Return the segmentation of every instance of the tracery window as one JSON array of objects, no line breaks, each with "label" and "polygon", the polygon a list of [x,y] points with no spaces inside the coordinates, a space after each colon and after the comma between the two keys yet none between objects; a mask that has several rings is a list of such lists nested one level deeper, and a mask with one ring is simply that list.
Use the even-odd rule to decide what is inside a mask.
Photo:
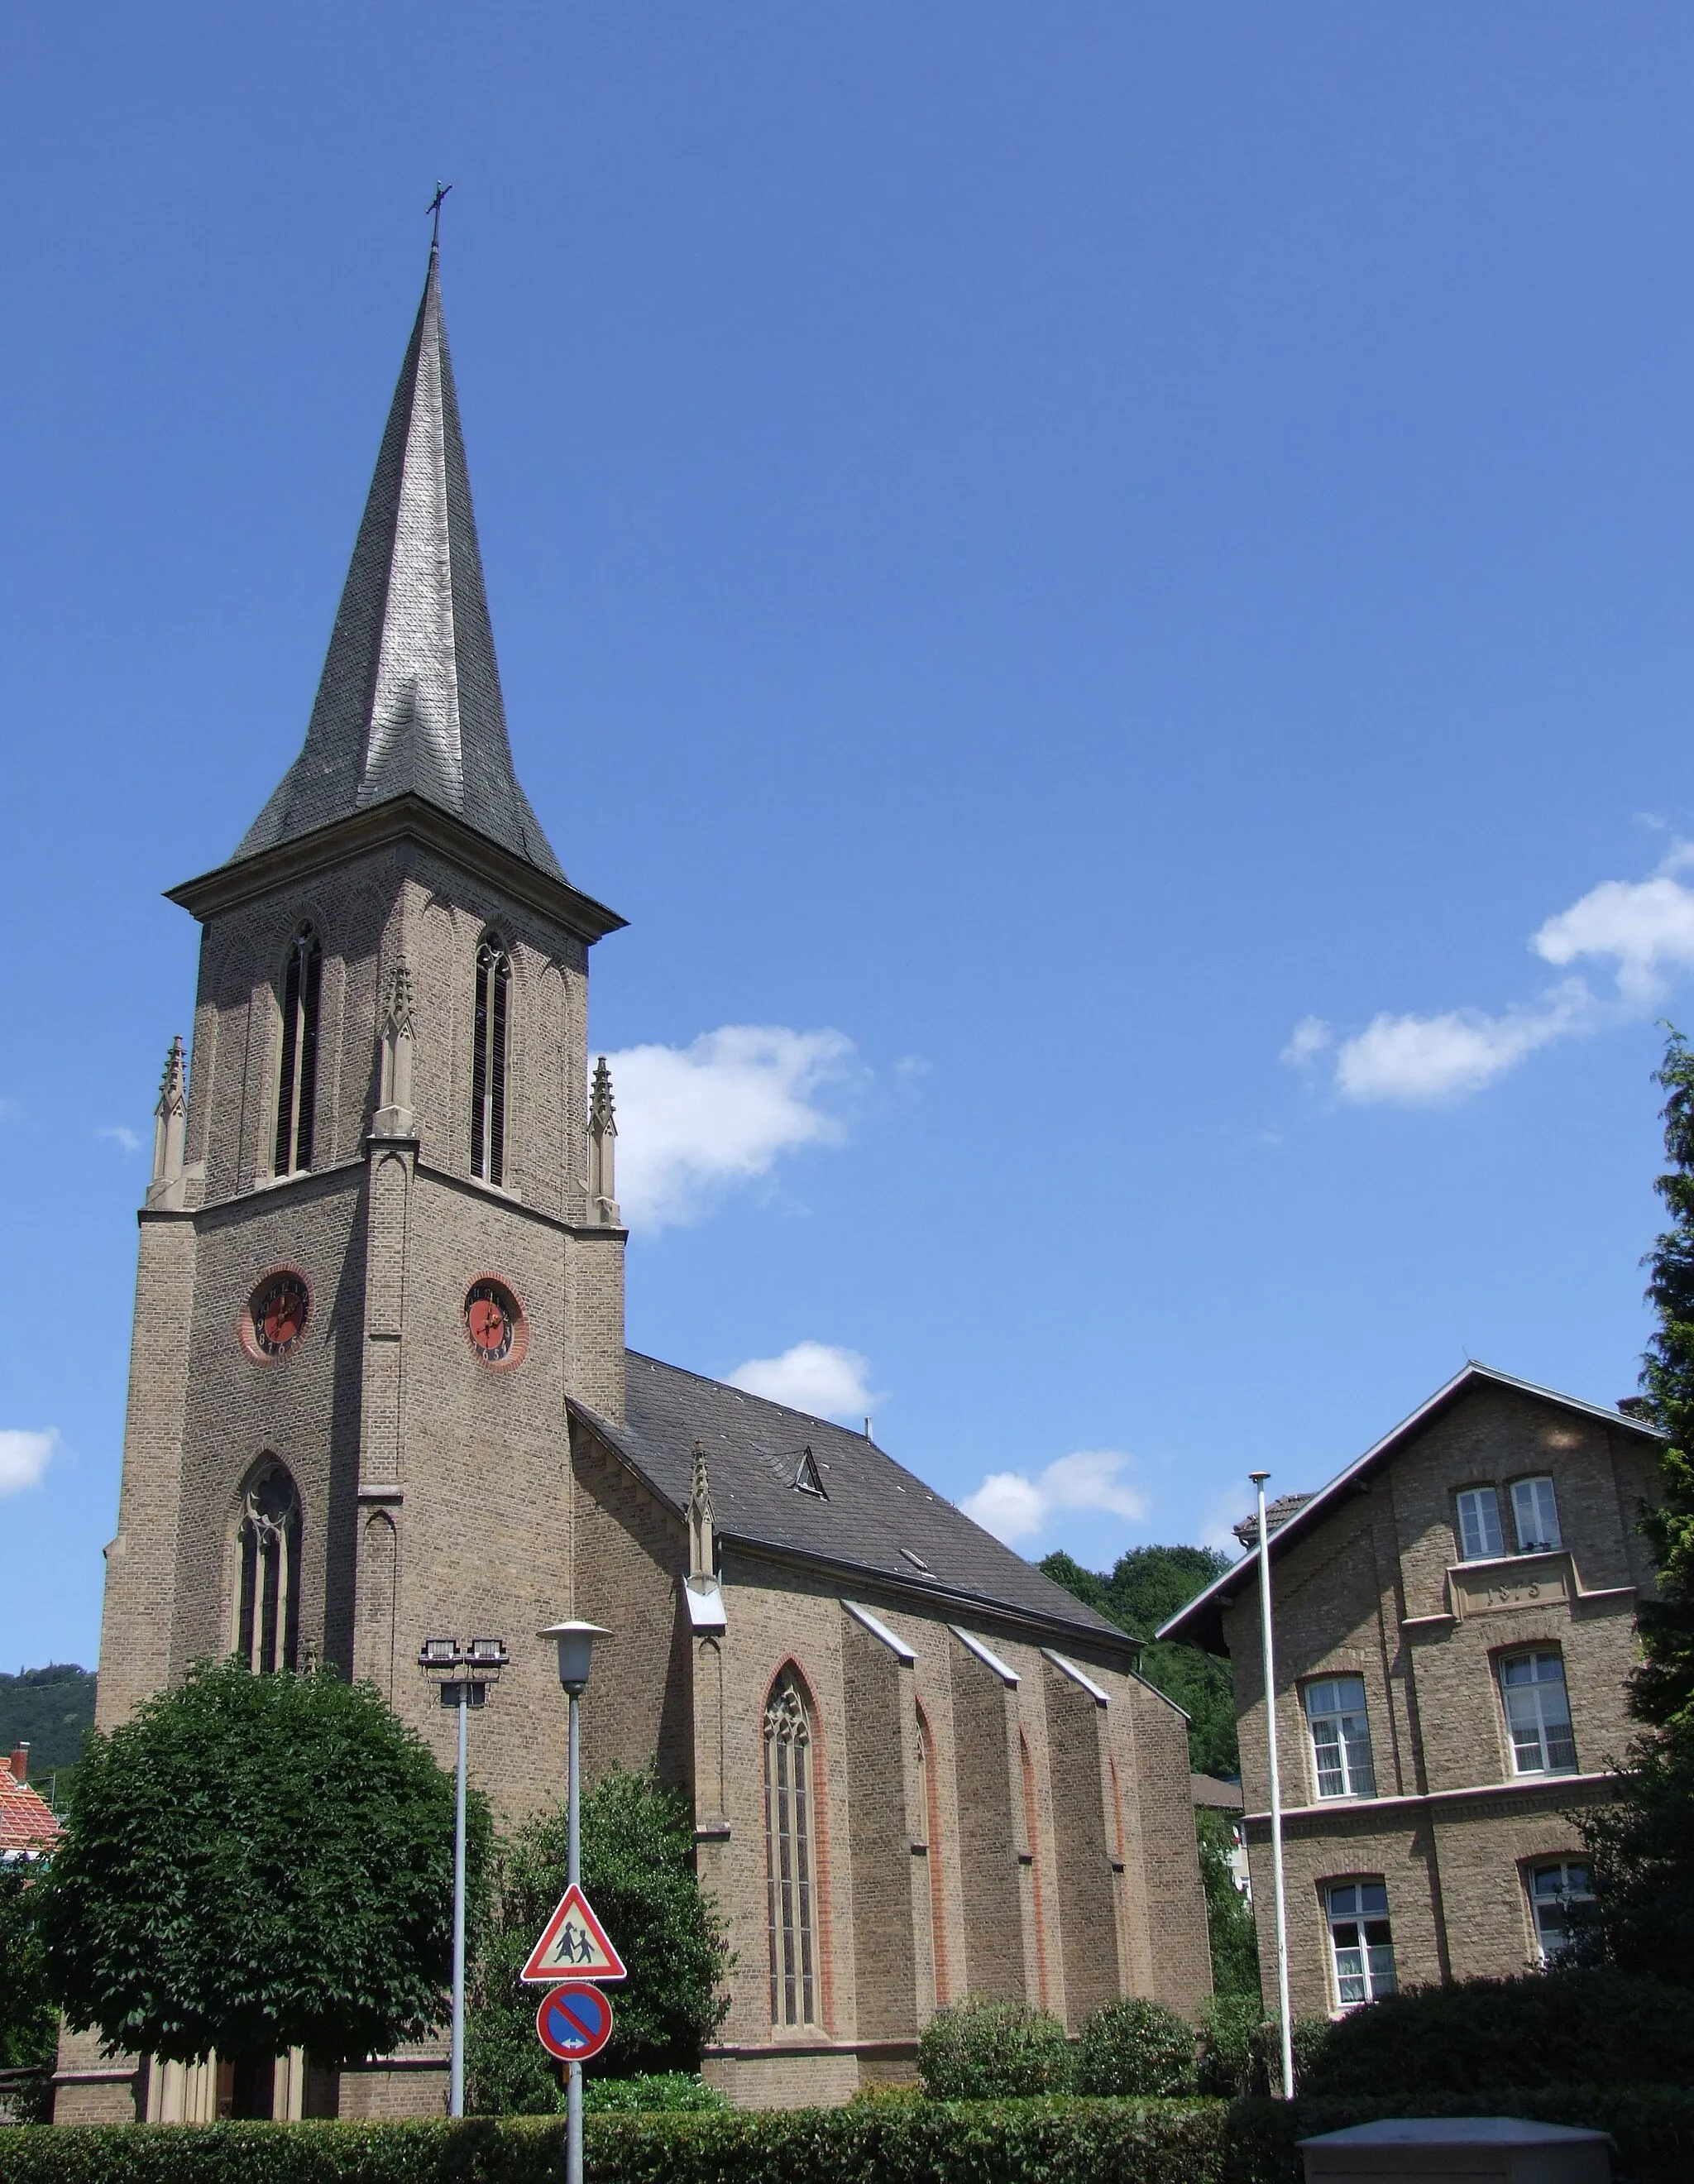
[{"label": "tracery window", "polygon": [[261,1468],[246,1491],[238,1535],[239,1574],[236,1650],[254,1673],[269,1673],[295,1668],[298,1659],[301,1507],[295,1483],[285,1466],[272,1460]]},{"label": "tracery window", "polygon": [[786,1670],[773,1688],[764,1714],[764,1747],[771,2019],[774,2026],[796,2026],[816,2024],[817,1940],[815,1872],[813,1746],[809,1713],[799,1678]]},{"label": "tracery window", "polygon": [[485,934],[476,951],[471,1093],[471,1167],[473,1175],[499,1186],[504,1181],[510,960],[495,936]]},{"label": "tracery window", "polygon": [[309,924],[302,927],[291,944],[283,983],[274,1173],[280,1177],[309,1168],[312,1162],[322,953],[317,936]]}]

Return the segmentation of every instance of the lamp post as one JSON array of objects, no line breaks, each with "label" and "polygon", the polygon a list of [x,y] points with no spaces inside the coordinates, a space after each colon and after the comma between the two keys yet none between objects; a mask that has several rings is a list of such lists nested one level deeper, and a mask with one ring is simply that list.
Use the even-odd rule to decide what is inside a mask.
[{"label": "lamp post", "polygon": [[462,1650],[456,1637],[427,1639],[420,1652],[419,1664],[438,1683],[442,1703],[457,1708],[453,1967],[449,2079],[449,2114],[454,2118],[462,2117],[464,2112],[466,1849],[467,1711],[485,1704],[488,1685],[496,1680],[508,1657],[504,1642],[495,1638],[472,1638]]},{"label": "lamp post", "polygon": [[[568,1697],[567,1817],[567,1886],[577,1886],[580,1880],[580,1774],[579,1700],[589,1678],[593,1644],[597,1637],[610,1634],[603,1628],[573,1618],[549,1627],[537,1635],[556,1644],[559,1680]],[[581,2063],[573,2061],[567,2065],[566,2184],[582,2184],[582,2093]]]},{"label": "lamp post", "polygon": [[1294,2083],[1280,1786],[1271,1591],[1271,1574],[1265,1487],[1269,1473],[1257,1470],[1249,1474],[1257,1489],[1257,1549],[1268,1767],[1274,1914],[1279,2002],[1282,2095],[1285,2101],[1293,2098]]}]

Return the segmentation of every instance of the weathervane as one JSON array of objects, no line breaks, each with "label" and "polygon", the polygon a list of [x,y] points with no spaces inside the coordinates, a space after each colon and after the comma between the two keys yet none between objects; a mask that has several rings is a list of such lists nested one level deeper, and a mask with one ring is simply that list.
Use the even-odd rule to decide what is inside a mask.
[{"label": "weathervane", "polygon": [[441,183],[438,180],[432,202],[426,211],[433,219],[432,248],[438,248],[440,216],[441,209],[446,195],[449,193],[453,185]]}]

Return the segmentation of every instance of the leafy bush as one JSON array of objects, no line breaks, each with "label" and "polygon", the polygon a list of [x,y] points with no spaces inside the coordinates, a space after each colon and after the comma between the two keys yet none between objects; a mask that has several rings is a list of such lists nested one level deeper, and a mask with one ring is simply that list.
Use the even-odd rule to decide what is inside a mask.
[{"label": "leafy bush", "polygon": [[974,2000],[937,2012],[923,2032],[918,2043],[917,2066],[925,2092],[933,2100],[991,2100],[1063,2092],[1070,2088],[1073,2064],[1064,2026],[1050,2013],[1011,2003]]},{"label": "leafy bush", "polygon": [[[628,1968],[628,1979],[616,1991],[614,2029],[603,2067],[613,2071],[691,2071],[728,2006],[718,1990],[730,1964],[723,1925],[693,1873],[693,1821],[685,1799],[647,1774],[616,1768],[584,1792],[582,1800],[582,1883]],[[566,1885],[566,1816],[560,1806],[537,1815],[498,1847],[492,1908],[473,1981],[466,2035],[470,2104],[477,2112],[497,2114],[554,2114],[563,2111],[560,2077],[534,2036],[538,1994],[521,1986],[517,1975]]]},{"label": "leafy bush", "polygon": [[1197,2059],[1198,2086],[1201,2094],[1229,2098],[1250,2094],[1256,2089],[1254,2036],[1263,2014],[1257,1997],[1237,1993],[1214,1994],[1202,2009]]},{"label": "leafy bush", "polygon": [[1413,1989],[1367,2004],[1328,2026],[1312,2056],[1302,2061],[1299,2088],[1304,2093],[1396,2095],[1472,2092],[1483,2086],[1544,2087],[1688,2084],[1694,2077],[1694,1993],[1652,1980],[1607,1970],[1575,1970]]},{"label": "leafy bush", "polygon": [[[586,2168],[594,2184],[766,2184],[772,2176],[816,2184],[1300,2184],[1299,2138],[1406,2111],[1401,2103],[1359,2099],[1213,2102],[1031,2099],[995,2104],[880,2101],[823,2110],[588,2116],[585,2127]],[[244,2125],[0,2130],[0,2184],[556,2184],[564,2170],[564,2125],[558,2119],[473,2119],[465,2123]],[[1619,2184],[1685,2184],[1694,2170],[1694,2094],[1677,2086],[1607,2091],[1577,2087],[1536,2092],[1489,2091],[1418,2102],[1422,2114],[1512,2114],[1610,2131],[1620,2148]]]},{"label": "leafy bush", "polygon": [[706,2084],[698,2074],[679,2071],[636,2075],[625,2078],[600,2078],[584,2072],[583,2103],[585,2114],[643,2114],[721,2111],[730,2106],[722,2092]]},{"label": "leafy bush", "polygon": [[1134,1997],[1104,2006],[1087,2020],[1081,2031],[1074,2066],[1075,2088],[1081,2094],[1106,2097],[1167,2097],[1194,2094],[1197,2083],[1195,2030],[1177,2013],[1151,2001]]}]

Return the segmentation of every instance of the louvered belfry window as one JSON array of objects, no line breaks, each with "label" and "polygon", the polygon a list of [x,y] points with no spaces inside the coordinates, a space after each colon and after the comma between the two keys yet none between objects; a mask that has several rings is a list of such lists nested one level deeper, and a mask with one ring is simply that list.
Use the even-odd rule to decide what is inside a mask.
[{"label": "louvered belfry window", "polygon": [[766,1710],[764,1735],[771,2018],[774,2026],[799,2026],[816,2024],[816,1950],[813,1828],[812,1740],[807,1708],[795,1676],[786,1673],[773,1690]]},{"label": "louvered belfry window", "polygon": [[298,1493],[287,1468],[272,1461],[261,1470],[245,1495],[239,1534],[239,1591],[236,1644],[240,1657],[255,1674],[294,1669],[298,1657],[301,1512]]},{"label": "louvered belfry window", "polygon": [[482,1179],[498,1185],[503,1183],[510,961],[496,939],[488,935],[479,944],[476,962],[472,1066],[471,1172]]},{"label": "louvered belfry window", "polygon": [[280,1176],[309,1168],[312,1162],[322,956],[319,940],[309,924],[300,928],[291,946],[284,976],[274,1173]]}]

